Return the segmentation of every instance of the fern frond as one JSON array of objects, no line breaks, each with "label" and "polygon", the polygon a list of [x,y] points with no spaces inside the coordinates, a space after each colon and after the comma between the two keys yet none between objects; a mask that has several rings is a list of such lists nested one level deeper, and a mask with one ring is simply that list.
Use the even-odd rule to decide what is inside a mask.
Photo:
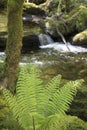
[{"label": "fern frond", "polygon": [[76,94],[77,88],[78,85],[79,87],[82,82],[83,81],[75,81],[69,82],[62,87],[60,87],[61,75],[59,75],[53,78],[51,82],[48,83],[47,87],[43,87],[42,85],[42,81],[39,77],[39,71],[35,66],[31,66],[29,70],[25,67],[21,68],[21,69],[16,87],[16,95],[14,96],[11,94],[9,90],[5,89],[4,88],[3,93],[5,97],[7,100],[9,106],[12,111],[14,116],[22,127],[26,130],[35,130],[33,129],[42,130],[56,130],[56,126],[58,125],[57,119],[59,114],[65,114],[69,107],[69,105],[73,99],[73,96]]},{"label": "fern frond", "polygon": [[7,102],[10,109],[10,111],[11,109],[14,116],[15,117],[17,117],[19,112],[18,113],[17,105],[17,101],[15,96],[13,96],[13,95],[8,89],[4,89],[3,92],[3,94]]},{"label": "fern frond", "polygon": [[65,117],[64,115],[60,114],[61,115],[57,114],[53,114],[55,115],[52,115],[46,118],[40,127],[39,130],[68,130],[66,128],[66,124],[62,123],[65,121],[63,121]]},{"label": "fern frond", "polygon": [[58,75],[56,76],[48,83],[46,88],[45,93],[47,96],[49,101],[50,97],[52,97],[54,93],[55,93],[57,89],[59,89],[60,84],[61,80],[61,75]]},{"label": "fern frond", "polygon": [[23,109],[24,109],[23,106],[24,105],[27,111],[30,112],[36,112],[36,102],[35,87],[37,87],[38,86],[40,82],[39,81],[36,77],[36,73],[35,75],[34,72],[31,74],[30,75],[31,71],[31,69],[29,73],[25,71],[27,70],[24,68],[22,68],[21,73],[19,76],[19,79],[17,83],[17,96],[18,102]]},{"label": "fern frond", "polygon": [[39,77],[38,79],[39,72],[36,67],[32,67],[30,68],[28,74],[25,70],[25,68],[22,68],[22,71],[17,84],[17,102],[20,107],[20,116],[22,111],[22,116],[24,112],[25,113],[29,113],[33,115],[33,117],[35,113],[40,113],[42,112],[41,108],[42,106],[41,101],[40,101],[42,97],[41,95],[44,95],[42,94],[43,92],[42,81],[41,81]]},{"label": "fern frond", "polygon": [[[59,76],[56,76],[48,83],[46,87],[44,87],[43,93],[41,99],[41,101],[40,101],[42,104],[42,108],[41,109],[45,116],[47,116],[48,106],[50,100],[53,96],[54,94],[57,90],[57,88],[58,90],[60,85],[61,79],[61,75],[57,75]],[[46,110],[46,108],[47,108],[47,109]]]},{"label": "fern frond", "polygon": [[75,81],[71,81],[67,83],[61,88],[55,92],[53,96],[50,100],[48,106],[48,115],[51,115],[56,113],[59,114],[63,114],[69,109],[69,105],[70,105],[73,99],[73,96],[75,96],[77,91],[78,86],[84,81],[82,80],[77,80]]}]

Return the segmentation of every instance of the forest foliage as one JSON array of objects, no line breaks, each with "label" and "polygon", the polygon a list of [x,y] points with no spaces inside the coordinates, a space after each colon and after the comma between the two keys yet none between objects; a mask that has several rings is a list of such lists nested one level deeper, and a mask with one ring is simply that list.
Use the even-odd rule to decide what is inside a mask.
[{"label": "forest foliage", "polygon": [[[34,66],[31,66],[30,69],[26,69],[26,67],[21,68],[21,69],[16,87],[16,93],[14,96],[9,90],[5,89],[3,91],[4,96],[8,103],[9,107],[12,112],[14,117],[18,122],[21,127],[25,129],[24,130],[47,130],[56,130],[57,128],[61,130],[66,130],[66,126],[64,124],[61,124],[62,123],[63,123],[64,117],[61,116],[65,116],[66,116],[65,112],[69,109],[69,105],[70,105],[73,99],[73,96],[77,94],[76,93],[79,86],[80,87],[83,81],[84,80],[80,80],[72,81],[68,82],[62,86],[61,85],[61,75],[59,75],[55,77],[45,86],[43,86],[42,81],[39,77],[40,76],[39,72],[41,71]],[[61,120],[61,123],[60,123],[59,122],[60,117],[62,117]],[[64,128],[63,126],[64,125]]]},{"label": "forest foliage", "polygon": [[[57,130],[55,129],[64,130],[68,129],[70,130],[77,126],[77,123],[75,127],[75,123],[74,121],[74,126],[70,129],[69,125],[66,126],[66,124],[73,123],[69,122],[71,121],[71,119],[70,117],[68,122],[68,117],[66,116],[65,112],[69,109],[69,105],[70,105],[74,95],[76,95],[78,85],[79,87],[83,81],[81,80],[71,81],[66,84],[62,87],[61,84],[61,75],[59,75],[55,77],[49,82],[47,86],[43,86],[42,84],[42,80],[37,76],[39,76],[39,72],[37,69],[30,67],[32,68],[28,71],[26,68],[22,68],[19,75],[18,80],[16,87],[16,93],[14,96],[8,89],[4,89],[3,92],[4,96],[6,99],[8,103],[9,109],[10,107],[12,114],[13,112],[13,119],[16,119],[21,127],[25,129],[26,130],[37,130]],[[86,4],[86,0],[64,0],[53,0],[52,2],[56,5],[57,3],[59,10],[59,12],[64,10],[67,11],[69,7],[70,11],[72,6],[78,4],[76,3],[85,5]],[[7,6],[7,0],[0,0],[0,8],[3,8]],[[79,29],[82,25],[80,21],[83,20],[84,22],[84,18],[82,14],[81,16],[83,17],[79,18],[77,29],[78,27]],[[87,126],[85,126],[85,124],[83,129],[80,123],[80,126],[81,130],[86,130]],[[5,111],[9,111],[7,107]],[[2,116],[6,114],[4,112],[1,116]],[[77,120],[77,116],[73,119]],[[3,102],[3,101],[4,100],[0,101]],[[78,130],[78,128],[75,129]]]}]

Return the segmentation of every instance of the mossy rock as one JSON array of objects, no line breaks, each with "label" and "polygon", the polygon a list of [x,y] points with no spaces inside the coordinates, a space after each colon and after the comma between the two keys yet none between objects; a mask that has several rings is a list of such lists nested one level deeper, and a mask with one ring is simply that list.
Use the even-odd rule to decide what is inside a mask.
[{"label": "mossy rock", "polygon": [[[81,6],[81,5],[79,6],[74,8],[71,12],[67,14],[63,14],[57,17],[57,16],[58,15],[53,16],[46,20],[45,21],[45,25],[48,32],[55,37],[58,37],[59,35],[57,32],[57,27],[61,33],[65,36],[67,36],[74,33],[79,32],[85,29],[86,27],[87,29],[87,23],[86,25],[87,21],[87,8],[85,6]],[[55,19],[56,16],[57,18]]]},{"label": "mossy rock", "polygon": [[83,45],[86,44],[87,46],[87,29],[75,35],[72,40],[73,40],[73,44],[79,45]]},{"label": "mossy rock", "polygon": [[24,3],[24,7],[23,5],[24,10],[23,8],[24,13],[29,14],[37,15],[41,15],[41,16],[45,15],[45,11],[43,10],[37,5],[33,3]]}]

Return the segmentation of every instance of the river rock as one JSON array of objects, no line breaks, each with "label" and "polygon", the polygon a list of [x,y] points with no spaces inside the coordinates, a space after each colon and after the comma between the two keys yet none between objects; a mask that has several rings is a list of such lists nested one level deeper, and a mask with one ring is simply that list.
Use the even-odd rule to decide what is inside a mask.
[{"label": "river rock", "polygon": [[27,3],[24,3],[24,8],[23,12],[27,14],[39,15],[42,16],[46,15],[45,11],[37,5],[33,3],[29,3],[31,2]]},{"label": "river rock", "polygon": [[86,44],[87,46],[87,29],[75,35],[72,40],[74,42],[72,43],[78,45],[82,45]]},{"label": "river rock", "polygon": [[[30,51],[39,49],[40,42],[39,41],[38,35],[33,33],[33,34],[24,33],[23,40],[22,52],[24,53]],[[4,32],[0,33],[0,50],[5,50],[7,38],[7,32]]]},{"label": "river rock", "polygon": [[38,36],[39,35],[33,34],[29,35],[25,35],[23,38],[23,42],[22,51],[24,53],[34,50],[32,51],[37,50],[38,50],[40,45],[39,39]]},{"label": "river rock", "polygon": [[[41,19],[40,17],[33,15],[23,15],[23,24],[24,22],[23,27],[24,32],[23,39],[23,43],[22,52],[30,51],[39,49],[40,42],[39,41],[38,35],[43,32],[42,31],[41,26],[40,28],[41,24],[40,25],[39,27],[39,22]],[[7,38],[7,14],[0,14],[0,51],[1,51],[5,50]]]}]

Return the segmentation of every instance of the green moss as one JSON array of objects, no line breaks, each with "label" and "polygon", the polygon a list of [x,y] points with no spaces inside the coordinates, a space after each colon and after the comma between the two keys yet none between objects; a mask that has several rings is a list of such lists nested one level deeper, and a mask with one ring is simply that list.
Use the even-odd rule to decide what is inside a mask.
[{"label": "green moss", "polygon": [[87,8],[82,9],[80,10],[80,14],[76,22],[76,27],[78,31],[81,31],[85,29],[86,27],[87,29]]},{"label": "green moss", "polygon": [[24,3],[23,6],[24,10],[28,8],[38,8],[38,5],[37,5],[33,3]]},{"label": "green moss", "polygon": [[86,123],[80,119],[74,116],[69,116],[67,119],[68,125],[67,126],[67,130],[87,130],[87,123]]},{"label": "green moss", "polygon": [[82,44],[86,43],[87,39],[87,29],[85,30],[80,33],[79,33],[73,37],[73,42],[75,43]]},{"label": "green moss", "polygon": [[8,89],[10,89],[13,93],[15,90],[15,86],[14,88],[17,78],[18,70],[20,58],[22,43],[23,30],[22,17],[22,16],[23,0],[19,1],[21,0],[14,1],[16,0],[11,0],[13,1],[8,1],[8,26],[7,24],[8,28],[8,37],[6,47],[6,52],[5,67],[5,74],[4,74],[7,79],[7,83]]},{"label": "green moss", "polygon": [[4,73],[4,63],[0,63],[0,80],[2,80]]}]

